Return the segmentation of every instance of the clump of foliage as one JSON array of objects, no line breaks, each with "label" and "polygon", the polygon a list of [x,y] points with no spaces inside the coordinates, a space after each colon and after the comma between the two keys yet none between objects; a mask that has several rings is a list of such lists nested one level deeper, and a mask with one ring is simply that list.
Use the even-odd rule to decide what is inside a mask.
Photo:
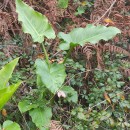
[{"label": "clump of foliage", "polygon": [[[21,112],[24,112],[29,111],[29,114],[32,118],[32,120],[36,125],[39,129],[43,129],[43,127],[48,130],[50,122],[49,124],[49,122],[52,116],[51,108],[47,106],[50,105],[48,104],[53,105],[53,101],[54,95],[58,92],[62,92],[68,95],[69,93],[72,95],[67,97],[62,95],[64,97],[70,102],[77,102],[77,100],[74,100],[73,97],[77,98],[77,95],[74,89],[73,89],[69,86],[64,86],[63,83],[66,77],[65,68],[64,64],[52,63],[49,62],[49,58],[43,42],[44,40],[44,35],[48,38],[55,38],[55,34],[48,21],[46,17],[35,11],[30,7],[24,3],[20,0],[16,0],[16,11],[17,11],[19,15],[18,14],[19,21],[22,21],[22,25],[24,33],[30,33],[32,37],[34,42],[38,42],[41,43],[42,48],[44,52],[46,60],[37,59],[35,63],[36,67],[37,79],[37,83],[38,89],[35,89],[35,90],[37,101],[35,101],[35,98],[30,100],[26,99],[23,101],[19,103],[19,108]],[[59,33],[59,37],[63,39],[67,43],[63,43],[68,46],[67,49],[70,49],[64,61],[65,64],[66,60],[74,47],[78,45],[84,45],[86,41],[87,42],[95,43],[97,42],[101,39],[107,40],[111,38],[116,34],[121,32],[117,28],[111,27],[107,28],[103,26],[99,26],[97,27],[92,25],[88,25],[85,29],[81,28],[78,28],[74,30],[69,34],[67,34]],[[43,115],[43,117],[38,120],[37,119],[37,115]],[[79,36],[78,32],[82,32],[84,35],[81,37]],[[42,24],[44,26],[39,28],[39,24]],[[63,45],[62,48],[66,48]],[[47,96],[49,94],[50,98]],[[77,37],[76,39],[73,37]],[[44,104],[41,103],[44,102]],[[112,31],[113,33],[110,32]]]},{"label": "clump of foliage", "polygon": [[[83,46],[88,42],[92,45],[96,44],[101,40],[108,41],[121,32],[118,28],[114,27],[108,27],[101,25],[96,26],[92,24],[88,24],[85,28],[75,28],[71,31],[67,33],[61,32],[57,35],[60,41],[59,49],[62,50],[63,54],[62,56],[63,60],[61,63],[56,61],[52,62],[51,58],[48,54],[47,49],[45,46],[45,39],[55,39],[56,37],[55,31],[53,29],[46,16],[36,11],[31,7],[26,4],[21,0],[15,0],[16,4],[16,11],[18,14],[18,19],[21,23],[23,32],[30,34],[35,45],[35,41],[40,45],[44,55],[44,59],[36,59],[34,65],[35,71],[33,67],[31,69],[26,66],[26,72],[29,69],[36,77],[32,83],[35,87],[30,87],[29,91],[18,99],[14,98],[15,103],[18,102],[17,106],[20,112],[17,111],[18,116],[22,115],[24,117],[24,121],[21,119],[17,119],[16,115],[14,116],[23,129],[29,129],[34,130],[38,129],[43,130],[47,130],[51,129],[52,120],[60,120],[64,129],[69,130],[73,129],[79,130],[112,129],[124,129],[130,127],[130,123],[128,120],[127,113],[130,109],[130,104],[129,99],[130,97],[125,95],[126,90],[123,90],[123,88],[126,84],[126,82],[123,78],[123,76],[119,70],[118,58],[121,58],[117,56],[115,61],[110,61],[110,53],[104,53],[103,57],[105,62],[106,67],[104,70],[98,69],[93,69],[89,77],[85,77],[86,70],[85,61],[81,60],[82,59],[77,60],[70,57],[74,49],[78,46]],[[11,130],[12,129],[20,130],[19,125],[14,122],[10,121],[11,116],[7,116],[8,121],[7,119],[3,124],[2,128]],[[64,8],[68,8],[68,1],[58,0],[59,7]],[[11,82],[14,83],[18,80],[22,72],[16,72],[15,78],[13,78]],[[3,71],[2,75],[9,79],[8,74]],[[27,81],[26,76],[21,78],[28,84],[31,83]],[[9,95],[9,93],[3,95],[4,97],[8,96],[11,97],[14,91]],[[15,86],[15,90],[19,86],[21,82],[17,82],[19,83],[11,87]],[[4,85],[4,90],[9,90],[10,87],[5,87]],[[18,59],[15,59],[15,65],[18,61]],[[7,69],[11,68],[7,64]],[[2,105],[2,108],[5,103],[5,101]],[[87,8],[85,6],[84,10]],[[78,14],[80,11],[80,7]]]}]

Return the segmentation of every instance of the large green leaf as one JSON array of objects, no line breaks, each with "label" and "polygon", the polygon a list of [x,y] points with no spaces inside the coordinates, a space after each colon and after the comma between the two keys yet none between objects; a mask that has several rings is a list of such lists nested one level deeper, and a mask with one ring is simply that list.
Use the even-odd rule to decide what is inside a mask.
[{"label": "large green leaf", "polygon": [[0,71],[0,89],[2,89],[8,86],[7,85],[7,84],[9,80],[10,79],[14,69],[19,59],[20,58],[17,58],[15,59],[9,63],[4,66]]},{"label": "large green leaf", "polygon": [[50,122],[52,115],[52,113],[51,108],[47,107],[43,108],[45,109],[38,108],[32,109],[34,110],[29,111],[29,115],[31,116],[32,120],[40,130],[49,130]]},{"label": "large green leaf", "polygon": [[19,102],[18,107],[21,113],[23,113],[30,110],[34,108],[37,108],[39,106],[36,104],[32,104],[29,100],[26,100]]},{"label": "large green leaf", "polygon": [[47,62],[40,59],[37,59],[35,63],[36,65],[36,70],[37,76],[38,74],[41,78],[42,83],[54,94],[55,94],[57,90],[61,87],[64,81],[66,76],[65,69],[64,65],[62,64],[58,64],[56,63],[50,64],[50,69],[47,63],[45,63]]},{"label": "large green leaf", "polygon": [[122,32],[117,28],[115,27],[108,27],[101,25],[95,26],[91,24],[88,25],[84,28],[77,28],[73,29],[70,33],[66,34],[62,32],[61,31],[58,35],[59,38],[65,40],[63,41],[67,43],[63,43],[61,49],[64,49],[65,47],[65,50],[70,48],[70,44],[72,44],[72,43],[77,45],[78,44],[82,46],[85,45],[86,42],[89,42],[93,44],[98,43],[101,39],[106,41],[114,37],[117,34]]},{"label": "large green leaf", "polygon": [[3,130],[21,130],[20,126],[18,126],[20,125],[15,122],[9,121],[11,120],[6,120],[3,124]]},{"label": "large green leaf", "polygon": [[48,22],[48,19],[40,13],[36,11],[32,10],[34,9],[32,8],[20,0],[16,0],[16,11],[18,14],[18,20],[22,22],[22,26],[23,30],[25,33],[29,33],[32,37],[34,42],[38,42],[40,43],[44,41],[44,36],[46,36],[48,38],[55,38],[55,33],[51,26]]},{"label": "large green leaf", "polygon": [[5,104],[11,97],[17,89],[21,83],[21,81],[15,84],[2,89],[0,89],[0,110]]}]

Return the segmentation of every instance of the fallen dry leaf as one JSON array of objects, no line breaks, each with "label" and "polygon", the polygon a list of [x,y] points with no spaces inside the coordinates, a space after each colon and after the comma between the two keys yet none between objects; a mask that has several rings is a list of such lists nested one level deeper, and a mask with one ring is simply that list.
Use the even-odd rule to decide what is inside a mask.
[{"label": "fallen dry leaf", "polygon": [[104,93],[104,97],[111,105],[111,100],[107,93],[105,91]]}]

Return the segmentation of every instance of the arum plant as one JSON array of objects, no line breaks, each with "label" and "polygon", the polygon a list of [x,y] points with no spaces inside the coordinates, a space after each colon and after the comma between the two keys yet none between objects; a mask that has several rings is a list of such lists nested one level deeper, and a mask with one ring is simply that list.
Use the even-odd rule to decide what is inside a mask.
[{"label": "arum plant", "polygon": [[[69,34],[65,34],[61,32],[59,33],[58,37],[64,41],[65,42],[60,45],[61,50],[69,50],[69,51],[64,61],[64,63],[60,64],[56,63],[51,63],[50,64],[49,59],[44,43],[44,37],[48,38],[49,39],[53,39],[56,37],[53,29],[51,25],[46,17],[29,6],[20,0],[15,0],[16,4],[16,11],[18,14],[18,20],[21,22],[22,26],[23,32],[28,33],[32,36],[32,38],[33,42],[37,42],[42,45],[41,46],[45,55],[45,60],[37,59],[35,62],[37,78],[37,91],[38,95],[37,96],[37,100],[32,97],[32,100],[25,99],[18,104],[19,108],[22,113],[28,111],[29,111],[29,114],[32,118],[32,120],[35,124],[40,130],[49,130],[50,121],[52,116],[52,111],[50,106],[53,105],[53,102],[48,102],[52,99],[53,99],[54,96],[58,91],[60,96],[62,95],[68,102],[72,102],[77,103],[78,99],[77,93],[74,89],[69,86],[64,86],[63,84],[65,80],[66,76],[65,68],[64,64],[67,58],[71,52],[74,47],[78,45],[82,45],[83,46],[86,42],[90,42],[94,44],[100,40],[102,39],[107,40],[111,39],[112,37],[118,33],[120,33],[120,30],[116,28],[112,27],[106,28],[108,27],[100,26],[89,25],[85,28],[79,28],[75,29],[71,32]],[[49,99],[46,98],[48,95]]]},{"label": "arum plant", "polygon": [[[52,65],[49,61],[49,59],[44,43],[44,37],[46,37],[49,39],[54,39],[55,37],[55,33],[53,29],[49,23],[47,17],[36,11],[35,11],[21,0],[16,0],[16,11],[18,14],[18,20],[21,22],[23,31],[26,33],[28,33],[32,36],[33,42],[37,42],[42,45],[41,46],[45,55],[45,60],[37,59],[35,63],[36,68],[37,80],[37,87],[38,97],[36,102],[31,100],[26,99],[20,102],[18,106],[19,106],[20,111],[23,112],[29,111],[29,114],[32,118],[32,120],[39,129],[43,130],[43,129],[47,130],[49,129],[50,121],[52,116],[52,112],[51,107],[48,107],[49,104],[52,105],[52,102],[48,102],[52,99],[56,93],[62,86],[66,77],[65,68],[64,64],[52,63]],[[65,90],[67,93],[72,93],[74,91],[74,95],[78,96],[77,95],[77,91],[76,93],[72,88],[70,92],[68,92]],[[46,98],[47,95],[51,95],[49,101]],[[68,98],[70,102],[73,95]],[[68,91],[71,89],[66,87],[67,88],[68,88]]]}]

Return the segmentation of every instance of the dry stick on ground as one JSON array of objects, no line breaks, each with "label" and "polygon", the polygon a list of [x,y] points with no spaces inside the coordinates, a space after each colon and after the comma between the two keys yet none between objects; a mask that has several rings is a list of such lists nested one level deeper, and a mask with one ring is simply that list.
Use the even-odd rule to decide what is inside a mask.
[{"label": "dry stick on ground", "polygon": [[4,0],[2,5],[0,5],[0,9],[5,9],[6,8],[8,3],[9,3],[9,0]]},{"label": "dry stick on ground", "polygon": [[103,15],[96,21],[93,23],[95,24],[99,23],[102,18],[110,11],[111,11],[111,10],[116,2],[116,0],[114,0],[112,4],[111,5]]}]

